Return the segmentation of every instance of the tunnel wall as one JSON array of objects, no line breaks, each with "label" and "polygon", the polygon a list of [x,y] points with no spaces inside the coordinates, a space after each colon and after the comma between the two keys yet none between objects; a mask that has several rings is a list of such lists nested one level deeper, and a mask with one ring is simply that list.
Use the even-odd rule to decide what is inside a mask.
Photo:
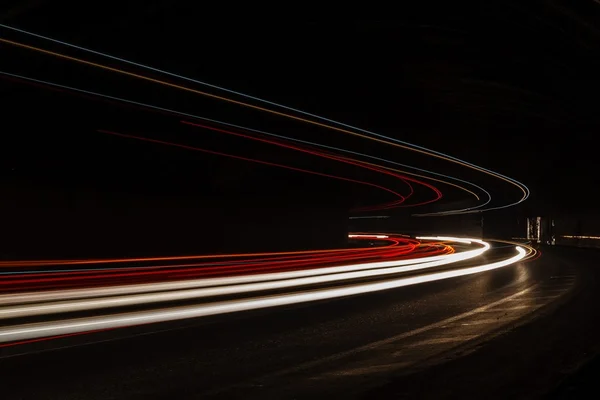
[{"label": "tunnel wall", "polygon": [[554,236],[556,245],[584,247],[589,247],[600,248],[600,216],[591,214],[586,215],[578,214],[580,215],[573,214],[567,215],[551,217],[549,223],[552,227],[552,233]]},{"label": "tunnel wall", "polygon": [[527,217],[516,215],[509,211],[491,211],[493,212],[484,213],[483,232],[486,238],[510,239],[521,240],[527,238]]},{"label": "tunnel wall", "polygon": [[[529,239],[544,244],[567,246],[600,248],[600,216],[592,214],[567,214],[563,213],[528,217],[504,217],[486,218],[487,223],[484,230],[485,236],[490,237],[520,239]],[[531,226],[531,230],[528,234],[527,219]],[[540,227],[539,233],[536,226],[538,218]]]}]

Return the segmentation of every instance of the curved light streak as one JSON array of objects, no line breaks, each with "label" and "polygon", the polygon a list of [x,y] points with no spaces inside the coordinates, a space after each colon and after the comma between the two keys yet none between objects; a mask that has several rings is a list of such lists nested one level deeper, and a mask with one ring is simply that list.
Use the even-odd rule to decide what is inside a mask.
[{"label": "curved light streak", "polygon": [[[385,246],[380,246],[373,248],[341,249],[312,250],[281,252],[238,253],[230,254],[203,255],[187,256],[152,257],[136,258],[97,259],[33,260],[12,260],[0,262],[0,267],[37,267],[52,266],[75,265],[117,264],[126,263],[126,264],[142,262],[187,261],[191,261],[207,259],[231,258],[236,259],[244,257],[280,256],[275,258],[271,257],[268,259],[284,259],[295,255],[304,256],[311,256],[315,254],[330,254],[347,253],[369,251],[376,251],[394,246],[394,244],[389,244]],[[246,262],[244,260],[232,262]],[[260,258],[256,259],[252,258],[254,260],[261,260]]]},{"label": "curved light streak", "polygon": [[[430,203],[439,199],[442,197],[441,192],[433,186],[420,181],[386,171],[388,168],[374,164],[349,158],[315,152],[311,150],[290,145],[283,143],[250,136],[236,132],[228,131],[208,126],[182,121],[184,124],[192,126],[232,135],[270,144],[299,151],[342,162],[358,166],[371,170],[396,177],[408,184],[411,191],[409,195],[405,196],[405,200],[409,198],[413,193],[412,186],[406,182],[406,180],[414,182],[425,186],[435,192],[437,197],[433,200],[411,205],[412,206]],[[371,207],[365,207],[360,209],[363,211],[374,209]],[[396,207],[397,206],[389,206],[385,208],[377,207],[377,209],[384,209]],[[401,172],[398,169],[393,171]]]},{"label": "curved light streak", "polygon": [[[467,209],[468,210],[482,207],[486,205],[491,201],[491,197],[490,193],[481,187],[471,182],[443,174],[392,161],[382,158],[341,148],[289,137],[251,128],[246,127],[221,121],[203,117],[193,116],[195,118],[210,122],[228,126],[253,132],[286,140],[318,147],[354,155],[380,161],[391,164],[411,169],[457,181],[473,186],[485,193],[488,198],[484,203]],[[472,195],[479,201],[480,197],[474,192],[459,185],[453,183],[423,175],[413,173],[376,164],[369,163],[361,161],[370,165],[413,176],[438,182],[455,187]],[[185,124],[189,123],[186,121],[180,121]],[[166,109],[162,111],[168,111]]]},{"label": "curved light streak", "polygon": [[[100,288],[72,289],[68,290],[54,290],[43,292],[28,292],[16,294],[0,295],[0,304],[4,306],[14,304],[71,300],[110,296],[153,293],[204,288],[220,288],[230,286],[238,287],[245,284],[292,280],[302,278],[321,276],[340,276],[345,273],[394,268],[406,268],[397,272],[403,272],[450,264],[459,261],[463,261],[479,256],[490,249],[490,245],[484,241],[475,240],[480,248],[464,251],[460,253],[422,257],[415,259],[370,262],[364,263],[356,263],[348,265],[318,268],[309,270],[301,270],[212,278],[207,278],[179,281],[112,286]],[[457,238],[454,242],[466,244],[471,244],[471,241]],[[358,235],[355,237],[363,237],[372,235]],[[0,308],[3,313],[7,308]]]},{"label": "curved light streak", "polygon": [[[59,88],[112,100],[156,110],[168,113],[192,118],[228,126],[295,142],[360,156],[376,160],[438,176],[464,183],[475,187],[484,192],[488,199],[482,204],[472,207],[455,211],[460,211],[476,209],[484,206],[491,202],[491,197],[490,193],[481,187],[471,182],[436,172],[423,169],[381,158],[353,151],[303,140],[289,137],[225,122],[165,108],[135,101],[90,91],[19,75],[10,73],[0,70],[0,74],[20,79]],[[387,167],[375,164],[370,164],[383,168],[404,174],[410,175],[429,180],[435,181],[452,186],[471,194],[478,200],[480,200],[479,196],[475,193],[459,185],[439,179],[402,170]],[[189,123],[185,121],[180,121],[183,123]],[[420,214],[424,216],[429,214]]]},{"label": "curved light streak", "polygon": [[[391,204],[401,203],[405,200],[404,196],[392,190],[376,184],[328,174],[303,169],[265,161],[209,150],[191,146],[154,139],[146,138],[133,135],[119,133],[111,131],[98,129],[98,132],[126,138],[149,142],[173,147],[202,152],[215,155],[227,157],[240,160],[252,162],[269,166],[277,167],[324,177],[331,178],[364,185],[374,187],[392,194],[400,198],[400,200],[390,203]],[[389,204],[385,204],[381,206],[384,207]]]},{"label": "curved light streak", "polygon": [[488,250],[490,246],[481,244],[482,248],[456,253],[421,257],[413,259],[404,259],[388,261],[380,261],[365,263],[357,263],[348,265],[324,267],[312,269],[232,276],[219,277],[152,283],[142,283],[94,288],[58,290],[49,290],[42,292],[30,292],[0,295],[0,304],[5,305],[68,300],[129,294],[146,293],[222,286],[261,282],[266,282],[298,278],[321,275],[325,275],[372,269],[415,265],[423,263],[442,261],[450,263],[475,257]]},{"label": "curved light streak", "polygon": [[[148,284],[186,280],[212,279],[245,275],[270,274],[280,272],[303,270],[317,270],[335,265],[341,266],[393,260],[395,265],[417,263],[431,256],[452,254],[456,252],[453,247],[442,243],[423,244],[416,240],[408,238],[399,238],[394,235],[391,239],[379,238],[378,241],[392,243],[387,245],[363,248],[357,252],[343,251],[347,254],[303,254],[299,257],[290,256],[256,259],[237,259],[228,263],[200,263],[169,265],[115,266],[103,269],[66,270],[26,271],[30,273],[17,272],[0,280],[0,291],[12,293],[29,293],[31,296],[21,296],[19,303],[29,302],[38,295],[31,292],[41,290],[50,291],[94,288],[101,286]],[[14,299],[13,294],[6,297],[0,297],[0,306],[6,305],[8,299]],[[359,236],[359,240],[370,240]]]},{"label": "curved light streak", "polygon": [[[505,205],[479,210],[478,212],[507,208],[525,201],[529,196],[529,189],[523,183],[501,174],[446,154],[383,135],[317,116],[296,110],[303,115],[310,115],[320,120],[332,123],[372,135],[373,137],[335,126],[274,110],[206,92],[131,72],[74,57],[3,38],[0,38],[0,42],[46,54],[113,72],[154,83],[215,99],[279,116],[303,122],[369,140],[416,152],[464,166],[502,180],[516,187],[523,192],[523,196],[518,201]],[[464,212],[454,212],[459,214]]]},{"label": "curved light streak", "polygon": [[276,278],[268,275],[252,276],[249,283],[227,285],[222,283],[217,286],[174,291],[146,293],[95,298],[88,300],[82,300],[45,304],[21,305],[0,308],[0,319],[29,317],[30,316],[89,310],[173,301],[196,299],[280,289],[295,288],[311,285],[338,282],[347,280],[380,277],[407,272],[427,269],[473,258],[479,256],[489,249],[489,244],[479,249],[450,255],[440,260],[425,262],[418,262],[405,266],[395,266],[395,261],[357,264],[348,266],[355,271],[344,269],[337,273],[325,272],[321,270],[302,271],[303,277],[291,278],[292,274],[287,274],[287,278],[281,279],[282,273]]},{"label": "curved light streak", "polygon": [[[97,259],[86,259],[82,260],[74,259],[31,260],[22,261],[16,260],[0,261],[0,266],[41,266],[74,265],[107,264],[112,264],[142,262],[195,260],[229,258],[258,257],[271,256],[282,256],[286,257],[298,255],[304,256],[309,255],[327,253],[337,253],[342,252],[347,253],[369,251],[377,251],[383,248],[394,246],[397,244],[395,239],[387,239],[391,244],[384,246],[351,249],[335,249],[309,250],[278,252],[233,253],[227,254],[205,255],[195,255],[177,256],[155,257],[127,258]],[[389,234],[391,235],[401,236],[403,240],[406,236],[395,234]]]},{"label": "curved light streak", "polygon": [[516,247],[517,254],[507,259],[493,263],[441,272],[372,283],[351,285],[296,293],[275,295],[197,305],[175,307],[117,314],[46,322],[0,328],[0,342],[9,342],[81,332],[87,332],[100,329],[119,328],[145,324],[172,321],[266,308],[337,298],[369,293],[479,273],[496,269],[518,262],[525,257],[526,251],[520,247]]}]

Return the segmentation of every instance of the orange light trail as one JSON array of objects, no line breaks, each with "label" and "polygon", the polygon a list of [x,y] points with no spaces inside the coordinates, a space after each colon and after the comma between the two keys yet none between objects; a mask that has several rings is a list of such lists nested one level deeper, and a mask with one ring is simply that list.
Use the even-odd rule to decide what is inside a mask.
[{"label": "orange light trail", "polygon": [[[354,249],[337,249],[333,251],[311,251],[276,253],[265,253],[265,257],[238,259],[245,254],[236,254],[237,258],[226,260],[214,255],[193,258],[213,258],[212,261],[195,262],[183,264],[158,264],[152,263],[136,265],[111,265],[113,260],[92,260],[105,265],[101,268],[91,269],[41,269],[39,264],[30,265],[34,270],[20,270],[3,273],[3,278],[0,282],[0,292],[17,293],[24,291],[51,290],[97,287],[111,285],[139,284],[197,279],[221,278],[232,279],[236,276],[248,276],[263,273],[298,271],[302,275],[315,268],[335,267],[340,271],[345,271],[344,264],[362,262],[378,262],[382,260],[392,260],[390,266],[396,262],[403,263],[414,258],[422,259],[423,256],[438,256],[454,254],[453,246],[429,246],[411,238],[390,236],[380,237],[369,235],[348,235],[351,240],[376,240],[384,245]],[[59,260],[49,260],[46,265],[70,265]],[[10,295],[0,296],[0,303],[9,301]],[[23,262],[13,261],[11,266],[24,266]],[[177,260],[183,257],[166,257],[160,259]],[[142,258],[143,261],[155,260],[158,258]],[[117,259],[118,262],[130,261],[133,259]],[[214,258],[222,260],[215,263]]]},{"label": "orange light trail", "polygon": [[27,267],[32,266],[80,265],[99,264],[126,263],[146,262],[196,260],[209,259],[236,258],[274,256],[286,256],[307,255],[327,253],[349,252],[378,251],[383,248],[396,246],[396,242],[392,241],[388,245],[369,248],[347,249],[332,249],[279,252],[236,253],[226,254],[199,255],[183,256],[150,257],[132,258],[92,259],[79,260],[69,259],[37,260],[18,260],[0,261],[0,266],[23,266]]}]

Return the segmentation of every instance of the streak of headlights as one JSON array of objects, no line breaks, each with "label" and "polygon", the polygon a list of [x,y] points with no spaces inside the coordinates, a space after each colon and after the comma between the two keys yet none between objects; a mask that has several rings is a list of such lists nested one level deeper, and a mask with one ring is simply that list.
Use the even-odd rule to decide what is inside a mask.
[{"label": "streak of headlights", "polygon": [[[243,284],[261,283],[311,277],[315,279],[319,276],[332,274],[340,280],[349,278],[348,273],[370,270],[375,270],[379,274],[387,274],[404,272],[444,265],[473,258],[482,254],[491,247],[488,243],[475,239],[466,240],[456,238],[456,242],[465,243],[477,242],[482,248],[446,255],[434,256],[415,259],[373,262],[350,265],[273,273],[202,279],[157,283],[116,286],[111,287],[40,292],[0,295],[0,305],[7,305],[91,298],[95,297],[153,293],[157,292],[204,288],[215,288],[211,291],[206,290],[206,296],[211,296],[220,291],[224,294],[233,288],[226,289],[227,285],[234,285],[238,288]],[[10,314],[10,309],[2,308],[0,312],[0,318],[14,317],[18,315]],[[74,303],[66,303],[62,305],[52,305],[60,308]],[[287,287],[283,281],[280,287]],[[225,294],[241,293],[232,291]],[[343,273],[347,274],[342,277]],[[441,240],[437,238],[433,240]]]},{"label": "streak of headlights", "polygon": [[186,300],[279,289],[292,288],[348,280],[390,275],[440,266],[478,256],[488,249],[489,246],[473,251],[469,254],[461,253],[455,255],[459,257],[421,263],[407,266],[382,268],[378,267],[368,267],[369,264],[362,264],[363,270],[323,275],[322,272],[314,275],[301,278],[290,279],[203,288],[199,289],[170,291],[165,293],[150,293],[115,297],[99,298],[91,300],[84,300],[36,305],[9,307],[0,309],[0,319],[31,316],[65,312],[70,312],[117,307],[182,300]]},{"label": "streak of headlights", "polygon": [[523,248],[516,246],[517,255],[505,260],[479,266],[398,279],[375,283],[353,285],[339,288],[317,290],[291,294],[274,295],[248,299],[226,301],[201,305],[185,306],[94,317],[72,319],[14,326],[0,329],[0,342],[8,342],[91,331],[93,330],[121,328],[130,326],[187,319],[266,308],[351,296],[396,288],[478,273],[503,267],[517,262],[523,259],[527,253]]}]

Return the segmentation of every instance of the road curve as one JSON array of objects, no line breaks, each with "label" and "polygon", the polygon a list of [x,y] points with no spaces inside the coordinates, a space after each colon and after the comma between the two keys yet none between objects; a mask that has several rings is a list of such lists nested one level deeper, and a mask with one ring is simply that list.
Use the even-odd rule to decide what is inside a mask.
[{"label": "road curve", "polygon": [[[35,353],[1,359],[0,373],[9,378],[5,391],[9,398],[82,398],[220,398],[309,398],[328,393],[356,397],[382,386],[399,376],[427,365],[427,371],[459,350],[467,353],[498,333],[569,299],[580,283],[578,267],[551,255],[535,260],[481,273],[357,296],[204,318],[123,329],[120,341],[115,339],[115,331],[97,332],[94,337],[96,343],[78,347],[78,337],[67,337],[59,341],[63,350]],[[35,380],[36,385],[26,385],[22,377]],[[2,348],[4,356],[10,356],[10,348]],[[54,367],[58,356],[62,368]]]},{"label": "road curve", "polygon": [[[447,237],[424,237],[419,239],[422,244],[444,242],[456,243],[467,248],[450,254],[404,259],[393,258],[389,261],[353,262],[342,266],[314,267],[307,269],[158,283],[86,288],[65,292],[58,290],[40,293],[29,292],[0,296],[0,319],[6,325],[0,329],[0,343],[7,343],[2,347],[22,345],[29,341],[111,329],[174,321],[333,299],[364,294],[479,273],[507,266],[531,256],[535,253],[535,249],[515,246],[516,252],[493,262],[465,266],[460,263],[475,260],[490,250],[490,244],[478,239],[466,239]],[[95,310],[102,311],[90,316],[72,316],[78,312],[90,312]],[[26,321],[22,319],[47,315],[47,320]],[[172,305],[177,301],[194,301],[194,304]],[[147,308],[129,311],[123,308],[136,306]],[[438,269],[449,265],[456,266],[450,269]],[[233,295],[246,297],[227,298]],[[425,273],[436,267],[436,271]],[[389,238],[381,234],[381,239]],[[206,302],[196,303],[207,298]],[[45,276],[53,274],[40,273]]]}]

